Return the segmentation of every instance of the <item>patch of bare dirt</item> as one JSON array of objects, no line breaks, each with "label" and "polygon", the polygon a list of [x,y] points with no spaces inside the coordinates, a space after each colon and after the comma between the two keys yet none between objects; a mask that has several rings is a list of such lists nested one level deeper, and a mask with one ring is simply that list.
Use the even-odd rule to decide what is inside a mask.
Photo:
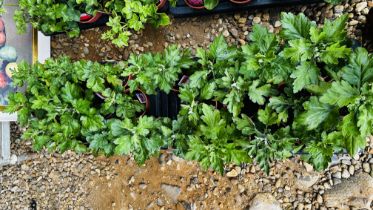
[{"label": "patch of bare dirt", "polygon": [[84,59],[88,58],[93,61],[116,60],[120,60],[127,59],[131,52],[138,53],[148,51],[157,52],[162,51],[167,46],[174,43],[177,43],[183,46],[191,46],[203,43],[207,44],[209,40],[206,36],[205,31],[214,21],[214,19],[206,17],[202,17],[203,21],[199,22],[193,21],[189,21],[186,19],[172,19],[172,24],[166,27],[155,28],[151,26],[146,26],[144,30],[133,34],[130,39],[128,47],[119,48],[113,45],[110,41],[103,40],[99,37],[109,28],[105,27],[95,28],[82,31],[79,37],[71,39],[64,34],[60,34],[52,37],[52,56],[55,57],[63,55],[66,55],[70,57],[74,60]]},{"label": "patch of bare dirt", "polygon": [[126,157],[114,157],[110,158],[110,164],[114,169],[115,178],[109,179],[105,177],[93,176],[87,187],[88,198],[87,202],[93,209],[102,210],[111,209],[115,210],[126,209],[224,209],[245,209],[248,205],[251,199],[259,192],[275,193],[279,189],[285,186],[289,196],[295,196],[297,193],[297,175],[306,173],[305,168],[296,160],[277,163],[271,170],[270,174],[266,175],[255,166],[247,167],[232,166],[232,170],[237,171],[237,176],[232,177],[224,176],[211,171],[203,171],[196,163],[183,160],[168,154],[163,154],[159,159],[152,158],[146,162],[143,166],[139,166],[132,160]]},{"label": "patch of bare dirt", "polygon": [[[199,210],[202,206],[207,207],[242,209],[245,202],[237,202],[236,197],[240,195],[237,183],[234,185],[230,179],[209,171],[202,171],[196,164],[182,160],[173,161],[169,160],[165,163],[160,163],[159,159],[153,158],[147,161],[144,166],[139,166],[128,158],[122,157],[111,158],[111,162],[115,165],[115,171],[117,175],[114,179],[98,178],[100,177],[93,178],[89,186],[90,190],[88,202],[92,205],[93,209],[121,209],[138,208],[143,209],[148,208],[155,209],[159,208],[184,209],[192,209],[195,205]],[[247,199],[251,198],[254,193],[258,191],[256,184],[253,178],[247,177],[244,183],[245,192]]]}]

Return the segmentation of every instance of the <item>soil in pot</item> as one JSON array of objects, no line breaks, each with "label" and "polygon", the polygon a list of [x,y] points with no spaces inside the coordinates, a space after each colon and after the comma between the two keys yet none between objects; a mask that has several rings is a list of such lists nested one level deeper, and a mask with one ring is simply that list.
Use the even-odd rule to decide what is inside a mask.
[{"label": "soil in pot", "polygon": [[204,1],[202,0],[184,0],[186,4],[190,7],[194,9],[202,9],[206,8],[204,6]]},{"label": "soil in pot", "polygon": [[251,2],[251,0],[231,0],[229,1],[235,4],[239,4],[242,5],[243,4],[247,4]]}]

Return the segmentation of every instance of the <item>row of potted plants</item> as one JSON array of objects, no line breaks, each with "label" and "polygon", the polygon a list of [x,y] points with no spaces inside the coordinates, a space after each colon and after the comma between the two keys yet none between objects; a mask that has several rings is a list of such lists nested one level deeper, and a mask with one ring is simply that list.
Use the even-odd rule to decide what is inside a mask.
[{"label": "row of potted plants", "polygon": [[[146,24],[150,24],[156,27],[164,26],[169,24],[170,20],[167,14],[157,11],[167,3],[163,0],[126,0],[122,1],[118,0],[96,0],[92,1],[82,0],[56,0],[52,1],[48,0],[19,0],[18,7],[14,15],[14,19],[19,33],[25,32],[27,24],[30,23],[35,28],[49,35],[62,32],[66,32],[71,37],[75,37],[79,35],[80,31],[79,23],[82,24],[94,23],[103,16],[108,16],[108,20],[106,24],[109,28],[102,36],[103,39],[110,40],[118,47],[128,46],[128,40],[132,33],[142,30]],[[171,1],[173,4],[175,1]]]},{"label": "row of potted plants", "polygon": [[[198,9],[198,10],[202,9],[206,9],[211,10],[215,8],[219,3],[221,1],[217,0],[184,0],[186,4],[190,7],[194,9]],[[251,2],[251,0],[228,0],[231,2],[238,5],[247,4]]]},{"label": "row of potted plants", "polygon": [[[220,2],[220,0],[184,0],[186,4],[187,5],[191,8],[198,10],[204,9],[211,10],[212,10],[218,6]],[[242,5],[249,4],[253,1],[251,0],[229,0],[230,2],[239,6]],[[325,2],[333,4],[337,4],[342,2],[342,0],[325,0]]]},{"label": "row of potted plants", "polygon": [[[174,153],[187,159],[200,161],[202,167],[223,172],[225,164],[234,163],[238,164],[256,161],[267,173],[271,162],[290,157],[302,149],[302,157],[318,170],[324,169],[331,160],[333,153],[346,151],[351,155],[365,147],[366,139],[373,131],[373,56],[363,48],[353,49],[345,30],[348,17],[344,15],[333,21],[325,20],[325,25],[321,28],[302,14],[281,13],[283,29],[279,34],[270,33],[265,27],[255,25],[249,37],[250,43],[241,47],[229,46],[221,35],[207,48],[198,48],[195,55],[176,46],[167,47],[163,53],[148,53],[130,56],[128,61],[104,65],[87,61],[72,62],[66,57],[34,65],[22,64],[13,76],[15,85],[24,86],[27,82],[26,91],[14,93],[9,96],[8,112],[18,112],[19,122],[27,128],[23,138],[32,140],[35,150],[46,148],[63,152],[69,149],[106,155],[121,154],[131,155],[141,164],[150,156],[158,154],[161,148],[173,148]],[[157,118],[144,114],[146,107],[143,98],[158,91],[177,92],[182,104],[176,120],[163,117]]]},{"label": "row of potted plants", "polygon": [[[71,37],[77,37],[80,32],[80,24],[91,24],[96,22],[103,17],[109,17],[104,21],[110,29],[103,33],[102,38],[106,40],[111,40],[116,46],[120,47],[127,46],[129,38],[133,33],[141,30],[148,24],[158,27],[170,24],[170,17],[165,13],[160,11],[164,8],[168,1],[171,6],[176,6],[177,0],[88,0],[20,0],[17,5],[12,5],[20,8],[15,12],[14,17],[18,32],[22,33],[26,31],[27,24],[30,23],[35,28],[49,35],[65,32]],[[219,4],[219,0],[185,0],[186,4],[192,8],[197,9],[207,9],[212,10]],[[229,0],[235,4],[245,4],[250,3],[250,0]],[[4,12],[2,1],[0,12]],[[332,3],[337,3],[338,1],[333,0]]]}]

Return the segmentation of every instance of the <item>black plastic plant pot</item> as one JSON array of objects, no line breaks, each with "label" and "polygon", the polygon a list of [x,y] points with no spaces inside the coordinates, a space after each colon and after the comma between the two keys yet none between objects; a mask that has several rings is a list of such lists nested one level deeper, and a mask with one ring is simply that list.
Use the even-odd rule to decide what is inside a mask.
[{"label": "black plastic plant pot", "polygon": [[187,6],[194,9],[198,10],[205,9],[204,2],[203,0],[184,0]]},{"label": "black plastic plant pot", "polygon": [[103,13],[101,12],[96,12],[96,14],[94,16],[86,13],[82,13],[80,17],[80,21],[79,22],[83,24],[91,24],[96,22],[102,17]]}]

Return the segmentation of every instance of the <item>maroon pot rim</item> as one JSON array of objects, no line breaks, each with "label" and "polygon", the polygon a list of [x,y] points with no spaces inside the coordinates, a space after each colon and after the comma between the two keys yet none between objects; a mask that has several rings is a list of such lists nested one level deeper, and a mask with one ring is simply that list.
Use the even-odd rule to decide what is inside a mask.
[{"label": "maroon pot rim", "polygon": [[168,0],[160,0],[158,4],[157,5],[158,10],[160,10],[166,5],[167,1]]},{"label": "maroon pot rim", "polygon": [[[142,89],[139,88],[135,90],[137,91],[144,95],[145,99],[145,111],[139,116],[143,116],[149,111],[150,105],[150,101],[149,97]],[[125,89],[124,92],[125,93],[127,94],[130,93],[130,89]]]},{"label": "maroon pot rim", "polygon": [[[80,23],[85,24],[93,23],[100,19],[103,14],[102,12],[97,11],[95,15],[91,18],[85,21],[79,21]],[[90,14],[84,13],[82,13],[82,15],[85,14],[89,15]]]},{"label": "maroon pot rim", "polygon": [[184,0],[188,7],[199,10],[204,9],[205,9],[205,6],[204,5],[198,6],[197,6],[190,4],[188,0]]},{"label": "maroon pot rim", "polygon": [[183,84],[185,84],[189,82],[189,76],[184,74],[183,74],[178,83],[177,82],[177,86],[174,86],[171,90],[178,93],[179,91],[179,87]]},{"label": "maroon pot rim", "polygon": [[229,0],[233,3],[238,4],[246,4],[252,1],[250,0]]},{"label": "maroon pot rim", "polygon": [[140,89],[137,90],[142,93],[145,97],[146,101],[145,99],[145,110],[141,116],[143,116],[149,111],[150,105],[150,101],[148,95],[144,93],[145,92]]},{"label": "maroon pot rim", "polygon": [[104,100],[107,98],[101,94],[102,93],[96,92],[94,94],[101,99]]},{"label": "maroon pot rim", "polygon": [[128,75],[126,83],[123,85],[124,89],[125,89],[125,91],[128,86],[129,81],[133,79],[133,77],[130,73],[130,75]]}]

